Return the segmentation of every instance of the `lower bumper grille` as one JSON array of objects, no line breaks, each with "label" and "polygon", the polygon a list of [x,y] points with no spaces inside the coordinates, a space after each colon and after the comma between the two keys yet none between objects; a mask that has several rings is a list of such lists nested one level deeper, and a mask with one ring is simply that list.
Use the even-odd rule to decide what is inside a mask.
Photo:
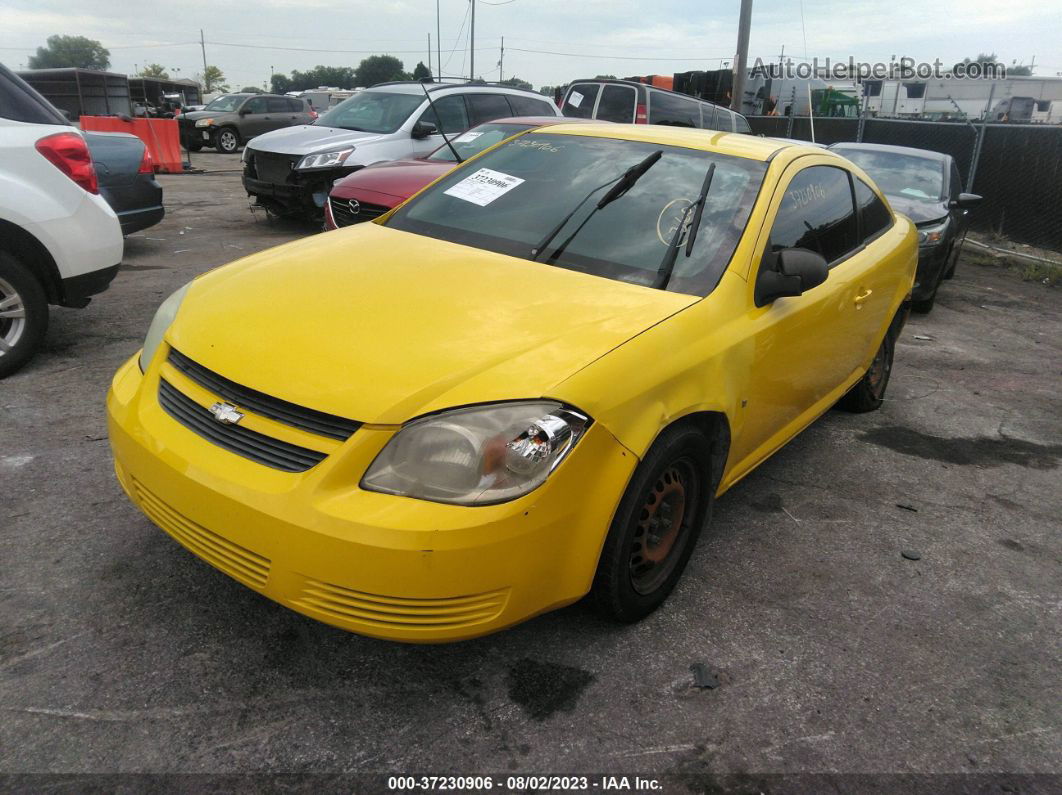
[{"label": "lower bumper grille", "polygon": [[329,197],[331,214],[338,228],[374,219],[387,212],[391,209],[380,205],[364,203],[341,198]]},{"label": "lower bumper grille", "polygon": [[326,457],[325,453],[287,443],[236,425],[227,425],[217,422],[208,410],[186,396],[166,381],[159,380],[159,402],[163,409],[175,420],[209,441],[232,452],[266,466],[288,472],[302,472],[310,469]]},{"label": "lower bumper grille", "polygon": [[458,628],[489,621],[497,616],[505,606],[509,593],[508,589],[473,595],[449,598],[419,599],[386,596],[364,593],[308,578],[294,603],[345,622],[356,621],[381,627],[434,630]]},{"label": "lower bumper grille", "polygon": [[157,525],[196,555],[235,579],[251,587],[263,589],[268,579],[271,564],[270,560],[228,540],[184,517],[134,480],[133,489],[137,501],[144,513]]}]

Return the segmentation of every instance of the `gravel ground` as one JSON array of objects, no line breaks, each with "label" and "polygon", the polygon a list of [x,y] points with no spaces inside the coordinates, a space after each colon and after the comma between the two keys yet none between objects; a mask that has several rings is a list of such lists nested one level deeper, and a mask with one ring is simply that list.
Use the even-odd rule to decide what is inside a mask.
[{"label": "gravel ground", "polygon": [[[449,646],[405,646],[354,636],[301,617],[244,588],[186,552],[131,507],[114,480],[105,429],[104,396],[112,373],[137,349],[158,302],[194,275],[243,255],[315,232],[314,228],[253,218],[240,185],[237,158],[203,153],[194,159],[208,174],[163,176],[168,214],[163,224],[128,239],[124,267],[112,287],[83,311],[56,310],[43,353],[22,372],[0,384],[0,549],[4,573],[0,596],[0,773],[602,773],[654,775],[670,789],[702,789],[717,777],[786,773],[895,774],[1040,773],[1025,789],[1062,787],[1059,616],[1062,419],[1059,293],[995,268],[962,263],[930,316],[914,316],[899,341],[888,402],[874,415],[829,413],[720,500],[712,532],[704,537],[677,591],[663,609],[637,626],[610,626],[579,604],[490,637]],[[694,689],[689,666],[700,661],[718,676],[717,689]]]}]

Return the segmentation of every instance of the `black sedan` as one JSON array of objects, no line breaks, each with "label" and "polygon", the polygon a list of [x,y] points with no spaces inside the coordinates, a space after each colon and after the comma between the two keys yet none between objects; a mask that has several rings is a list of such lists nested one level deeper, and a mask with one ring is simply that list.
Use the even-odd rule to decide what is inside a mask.
[{"label": "black sedan", "polygon": [[962,192],[962,184],[957,165],[950,155],[914,148],[874,144],[842,142],[829,147],[862,168],[876,183],[888,199],[894,210],[908,216],[917,226],[919,238],[919,260],[911,307],[915,312],[928,313],[933,307],[938,289],[942,281],[953,276],[967,227],[967,211],[980,203],[981,196]]},{"label": "black sedan", "polygon": [[84,136],[88,145],[98,177],[100,193],[118,216],[123,234],[127,235],[159,223],[164,216],[162,187],[155,178],[150,156],[143,141],[134,135],[125,133],[85,132]]}]

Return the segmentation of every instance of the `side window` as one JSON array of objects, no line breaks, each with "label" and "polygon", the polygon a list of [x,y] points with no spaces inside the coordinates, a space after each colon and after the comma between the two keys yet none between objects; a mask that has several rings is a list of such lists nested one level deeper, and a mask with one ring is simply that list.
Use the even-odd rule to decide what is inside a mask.
[{"label": "side window", "polygon": [[430,105],[423,113],[420,120],[434,124],[439,129],[447,134],[464,132],[470,125],[463,97],[457,93],[432,100],[440,118],[436,118],[436,113]]},{"label": "side window", "polygon": [[306,104],[302,100],[296,99],[288,99],[289,111],[299,113],[308,111]]},{"label": "side window", "polygon": [[555,116],[555,107],[549,102],[545,100],[540,100],[516,94],[506,96],[515,115],[520,116]]},{"label": "side window", "polygon": [[701,117],[699,103],[695,100],[662,91],[649,91],[649,124],[656,124],[697,128],[701,126]]},{"label": "side window", "polygon": [[735,132],[747,134],[751,134],[752,132],[751,128],[746,118],[739,114],[734,114]]},{"label": "side window", "polygon": [[286,99],[278,97],[274,98],[268,98],[267,102],[268,112],[271,113],[289,113],[291,107]]},{"label": "side window", "polygon": [[594,107],[600,87],[599,84],[589,83],[578,83],[571,86],[565,98],[562,110],[564,116],[576,118],[593,118]]},{"label": "side window", "polygon": [[511,108],[503,95],[481,94],[466,94],[470,106],[473,125],[501,118],[507,118],[513,115]]},{"label": "side window", "polygon": [[633,123],[635,115],[636,99],[636,93],[634,87],[614,84],[604,84],[595,118],[600,120],[624,123]]},{"label": "side window", "polygon": [[70,123],[42,97],[26,83],[0,65],[0,118],[23,122],[41,124],[65,125]]},{"label": "side window", "polygon": [[711,106],[711,114],[709,117],[709,108],[706,104],[702,109],[704,113],[703,117],[704,121],[703,126],[708,129],[730,132],[733,131],[730,112],[724,108],[715,105]]},{"label": "side window", "polygon": [[858,226],[848,174],[844,169],[831,166],[812,166],[798,173],[787,187],[771,231],[769,246],[772,252],[787,248],[805,248],[819,253],[830,263],[836,262],[859,245]]},{"label": "side window", "polygon": [[243,110],[250,114],[263,114],[269,111],[268,110],[267,99],[262,97],[256,97],[247,101],[243,106]]},{"label": "side window", "polygon": [[856,204],[860,215],[863,238],[863,243],[867,242],[892,225],[892,215],[888,208],[871,188],[859,178],[854,178]]}]

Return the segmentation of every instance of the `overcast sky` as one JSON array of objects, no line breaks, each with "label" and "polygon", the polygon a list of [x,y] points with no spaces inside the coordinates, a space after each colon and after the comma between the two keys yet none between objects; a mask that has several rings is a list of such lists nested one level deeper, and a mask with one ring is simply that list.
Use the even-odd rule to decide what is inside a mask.
[{"label": "overcast sky", "polygon": [[[173,76],[192,77],[203,68],[198,29],[205,29],[208,62],[220,66],[234,89],[268,80],[271,65],[280,73],[322,64],[354,66],[369,53],[393,53],[410,69],[426,57],[428,35],[435,41],[436,3],[432,0],[259,0],[237,3],[197,0],[157,3],[122,0],[0,0],[0,61],[17,70],[50,34],[84,35],[99,40],[111,50],[112,71],[132,73],[136,66],[155,61],[169,68]],[[490,0],[479,0],[476,12],[475,45],[476,73],[497,80],[500,39],[505,36],[504,74],[530,80],[537,87],[601,73],[622,76],[717,68],[735,52],[738,3],[689,0]],[[1062,0],[882,0],[876,3],[823,0],[755,0],[753,11],[750,57],[777,58],[784,45],[786,55],[886,61],[895,54],[950,63],[981,52],[996,52],[1004,63],[1037,61],[1037,76],[1062,74]],[[441,0],[443,74],[468,74],[467,0]]]}]

